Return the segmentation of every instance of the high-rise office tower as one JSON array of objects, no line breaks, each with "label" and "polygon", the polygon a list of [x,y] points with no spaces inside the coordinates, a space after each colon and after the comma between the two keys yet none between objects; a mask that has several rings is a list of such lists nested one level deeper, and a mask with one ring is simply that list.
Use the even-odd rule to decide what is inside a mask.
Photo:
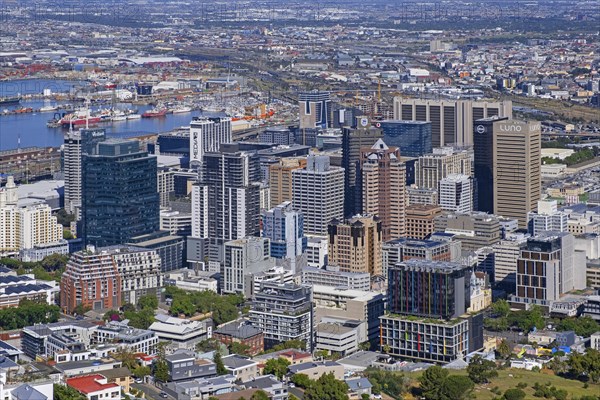
[{"label": "high-rise office tower", "polygon": [[454,150],[452,147],[445,147],[443,148],[437,148],[433,149],[433,153],[425,155],[419,158],[415,165],[415,183],[418,188],[439,190],[439,183],[442,179],[451,174],[461,174],[471,176],[471,158],[467,151]]},{"label": "high-rise office tower", "polygon": [[82,176],[82,160],[83,154],[88,154],[92,152],[96,144],[105,140],[105,129],[82,129],[78,131],[71,131],[65,134],[63,149],[63,170],[65,183],[64,190],[64,199],[65,210],[71,214],[77,214],[81,206]]},{"label": "high-rise office tower", "polygon": [[526,246],[522,248],[517,262],[516,277],[516,296],[512,299],[518,302],[538,304],[547,306],[552,302],[558,300],[561,296],[569,291],[583,288],[577,283],[576,272],[581,274],[575,261],[574,237],[568,232],[553,232],[549,231],[528,239]]},{"label": "high-rise office tower", "polygon": [[232,143],[231,119],[222,117],[197,117],[192,120],[190,127],[190,165],[200,166],[203,160],[204,154],[208,152],[218,152],[220,144],[225,143]]},{"label": "high-rise office tower", "polygon": [[159,195],[157,189],[157,162],[155,157],[140,149],[140,142],[132,140],[110,139],[97,144],[94,154],[83,156],[82,193],[82,222],[84,242],[100,247],[127,243],[133,237],[158,232],[160,227],[159,214]]},{"label": "high-rise office tower", "polygon": [[268,238],[250,237],[228,241],[224,244],[224,261],[222,283],[222,289],[224,293],[237,293],[244,294],[245,297],[251,297],[253,283],[252,276],[266,271],[275,266],[275,260],[270,257],[270,242]]},{"label": "high-rise office tower", "polygon": [[377,215],[382,222],[382,235],[384,241],[398,238],[405,235],[406,179],[405,165],[400,160],[400,153],[397,147],[389,147],[380,139],[370,148],[363,148],[361,152],[362,187],[363,212],[368,214]]},{"label": "high-rise office tower", "polygon": [[472,180],[470,176],[459,174],[451,174],[440,181],[439,198],[439,203],[443,210],[459,213],[468,213],[473,210],[472,203],[473,203]]},{"label": "high-rise office tower", "polygon": [[305,263],[301,263],[303,254],[307,246],[307,239],[304,235],[304,215],[299,211],[294,210],[291,202],[285,202],[262,214],[262,236],[270,239],[271,247],[271,256],[279,260],[294,273],[299,272]]},{"label": "high-rise office tower", "polygon": [[307,158],[307,164],[305,168],[292,170],[293,184],[293,207],[304,214],[304,230],[306,234],[327,236],[327,224],[334,219],[343,219],[344,213],[344,168],[330,166],[330,157],[311,154]]},{"label": "high-rise office tower", "polygon": [[220,152],[205,153],[202,172],[202,180],[193,186],[192,193],[192,238],[206,239],[205,250],[211,261],[223,261],[223,246],[226,241],[240,239],[249,236],[259,236],[260,198],[260,174],[259,159],[256,153],[252,152],[238,151],[238,147],[234,146]]},{"label": "high-rise office tower", "polygon": [[284,202],[293,200],[292,181],[292,170],[306,167],[306,157],[301,158],[281,158],[278,163],[269,166],[269,172],[270,202],[270,207],[273,208]]},{"label": "high-rise office tower", "polygon": [[[493,203],[492,212],[503,217],[518,219],[520,228],[527,228],[527,213],[537,209],[537,202],[541,197],[541,128],[539,123],[532,123],[514,120],[489,118],[477,120],[475,128],[475,166],[477,186],[477,197],[480,211],[490,212],[489,207]],[[490,183],[490,166],[492,174]]]},{"label": "high-rise office tower", "polygon": [[343,222],[336,220],[332,221],[328,227],[328,255],[330,264],[337,265],[342,272],[367,272],[374,276],[382,276],[382,224],[378,217],[372,216],[361,216],[359,215]]},{"label": "high-rise office tower", "polygon": [[385,141],[388,145],[398,147],[404,157],[418,157],[432,152],[432,144],[431,123],[423,121],[391,120],[385,120],[380,123],[383,133]]},{"label": "high-rise office tower", "polygon": [[364,147],[371,148],[383,135],[380,129],[373,127],[367,117],[357,117],[357,128],[344,127],[342,131],[342,165],[345,170],[345,188],[344,211],[344,216],[352,216],[362,212],[362,180],[360,166],[361,149]]},{"label": "high-rise office tower", "polygon": [[310,92],[303,92],[299,93],[300,124],[299,125],[300,130],[304,129],[323,128],[327,128],[329,124],[331,109],[330,94],[327,92],[312,91]]},{"label": "high-rise office tower", "polygon": [[538,201],[537,212],[528,212],[528,229],[531,234],[535,236],[545,231],[554,231],[563,232],[568,231],[568,215],[564,212],[558,211],[557,202],[556,200],[545,200],[541,201]]},{"label": "high-rise office tower", "polygon": [[495,116],[512,118],[512,101],[495,102],[464,100],[441,100],[411,99],[399,97],[394,97],[394,119],[401,120],[431,121],[432,137],[432,146],[437,147],[449,145],[466,146],[473,144],[473,127],[476,120]]}]

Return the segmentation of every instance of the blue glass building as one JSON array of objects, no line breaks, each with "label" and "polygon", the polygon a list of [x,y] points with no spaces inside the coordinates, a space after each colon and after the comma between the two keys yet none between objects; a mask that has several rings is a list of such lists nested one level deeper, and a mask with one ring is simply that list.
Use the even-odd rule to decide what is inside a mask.
[{"label": "blue glass building", "polygon": [[131,140],[111,139],[98,144],[93,154],[84,155],[82,173],[82,229],[85,243],[101,247],[127,243],[131,238],[159,231],[159,197],[157,189],[157,162],[155,157],[149,156],[147,152],[140,150],[140,142]]},{"label": "blue glass building", "polygon": [[386,120],[381,122],[381,128],[384,135],[383,139],[388,146],[392,146],[400,148],[400,152],[401,156],[412,157],[418,157],[432,152],[432,135],[431,122],[403,120]]},{"label": "blue glass building", "polygon": [[307,246],[307,239],[304,235],[303,225],[304,223],[304,216],[302,212],[294,210],[291,202],[285,202],[262,214],[262,236],[270,239],[271,247],[271,256],[278,259],[285,259],[290,260],[291,269],[295,269],[298,258],[302,256]]}]

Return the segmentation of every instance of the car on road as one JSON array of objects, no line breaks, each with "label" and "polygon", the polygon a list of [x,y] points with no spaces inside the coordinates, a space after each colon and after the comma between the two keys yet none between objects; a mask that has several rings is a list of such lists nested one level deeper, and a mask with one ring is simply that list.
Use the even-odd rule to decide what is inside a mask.
[{"label": "car on road", "polygon": [[143,379],[141,378],[136,378],[135,381],[135,383],[139,384],[143,383]]},{"label": "car on road", "polygon": [[168,394],[164,392],[160,392],[159,396],[162,398],[168,398]]}]

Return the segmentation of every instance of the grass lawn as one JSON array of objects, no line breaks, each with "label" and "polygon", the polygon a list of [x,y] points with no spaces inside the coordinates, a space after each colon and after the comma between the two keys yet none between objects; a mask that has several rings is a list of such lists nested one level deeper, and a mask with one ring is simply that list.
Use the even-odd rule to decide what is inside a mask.
[{"label": "grass lawn", "polygon": [[[584,383],[580,381],[567,379],[553,375],[548,371],[536,372],[514,369],[498,370],[498,377],[494,378],[489,384],[483,385],[476,385],[474,392],[476,399],[491,400],[499,396],[491,392],[491,389],[497,386],[503,394],[506,389],[515,388],[521,382],[527,383],[527,387],[523,389],[527,394],[526,399],[540,399],[533,396],[534,391],[532,387],[536,382],[542,385],[548,383],[557,388],[566,390],[569,394],[568,399],[578,398],[584,395],[600,395],[600,385],[590,384],[587,389],[583,387]],[[405,374],[415,381],[415,385],[421,372],[415,373]],[[451,376],[452,374],[466,375],[466,370],[450,371]]]}]

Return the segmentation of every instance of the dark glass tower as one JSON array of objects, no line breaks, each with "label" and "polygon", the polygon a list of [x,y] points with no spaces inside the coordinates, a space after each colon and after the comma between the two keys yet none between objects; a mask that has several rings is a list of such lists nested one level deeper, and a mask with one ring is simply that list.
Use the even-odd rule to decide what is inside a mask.
[{"label": "dark glass tower", "polygon": [[494,162],[494,158],[493,139],[494,141],[493,128],[494,122],[500,120],[497,118],[485,118],[474,121],[474,171],[476,200],[475,207],[477,211],[492,213],[494,212],[494,179],[493,174]]},{"label": "dark glass tower", "polygon": [[431,123],[423,121],[389,120],[381,121],[381,128],[383,132],[385,143],[390,146],[399,147],[401,156],[412,157],[418,157],[432,152],[432,138]]},{"label": "dark glass tower", "polygon": [[373,127],[367,117],[357,117],[357,128],[344,127],[342,131],[342,165],[345,170],[345,179],[344,216],[351,217],[362,212],[362,176],[360,166],[361,149],[365,147],[370,148],[380,139],[384,136],[380,129]]},{"label": "dark glass tower", "polygon": [[159,230],[159,195],[157,189],[157,160],[141,150],[139,141],[113,139],[98,143],[94,154],[84,155],[82,175],[82,221],[84,243],[99,246],[107,246],[127,243],[133,237],[152,233]]}]

